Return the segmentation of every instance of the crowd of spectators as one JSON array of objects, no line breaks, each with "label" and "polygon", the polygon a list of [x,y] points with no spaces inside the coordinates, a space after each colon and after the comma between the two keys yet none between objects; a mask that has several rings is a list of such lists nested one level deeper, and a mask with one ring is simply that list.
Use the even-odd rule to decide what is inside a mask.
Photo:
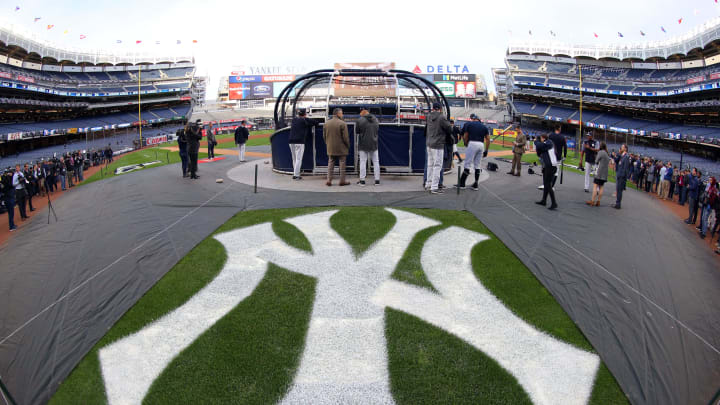
[{"label": "crowd of spectators", "polygon": [[16,164],[15,168],[9,167],[5,170],[0,179],[0,213],[7,211],[10,231],[17,229],[14,220],[16,207],[22,222],[29,218],[27,211],[34,212],[33,197],[44,197],[59,190],[65,190],[84,180],[83,172],[91,166],[96,166],[112,162],[113,158],[113,150],[109,145],[103,149],[86,151],[76,151],[65,153],[63,155],[41,160],[35,163]]},{"label": "crowd of spectators", "polygon": [[[716,237],[720,238],[720,197],[718,183],[715,177],[703,178],[701,171],[696,168],[690,169],[679,168],[671,162],[667,162],[637,155],[631,155],[631,181],[636,185],[637,189],[649,193],[656,193],[658,197],[664,200],[676,202],[682,206],[688,205],[688,217],[684,222],[690,225],[695,225],[701,238],[706,238],[709,232],[711,240]],[[720,240],[716,245],[716,253],[720,253]]]}]

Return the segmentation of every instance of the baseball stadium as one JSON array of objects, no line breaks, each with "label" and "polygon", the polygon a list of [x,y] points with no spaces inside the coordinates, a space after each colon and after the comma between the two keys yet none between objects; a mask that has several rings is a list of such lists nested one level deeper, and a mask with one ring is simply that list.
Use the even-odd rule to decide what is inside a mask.
[{"label": "baseball stadium", "polygon": [[[476,51],[489,66],[459,52],[473,34],[464,24],[446,26],[447,37],[409,46],[409,33],[379,16],[384,32],[361,37],[356,50],[308,25],[332,14],[278,3],[280,21],[307,18],[307,28],[292,28],[304,44],[295,50],[286,37],[261,53],[250,42],[272,43],[261,8],[239,21],[216,13],[227,4],[179,5],[153,24],[112,22],[131,6],[70,4],[64,10],[48,4],[6,5],[0,28],[0,405],[281,404],[349,404],[720,405],[720,20],[707,3],[654,35],[641,30],[635,43],[614,28],[576,25],[544,34],[515,25]],[[207,16],[259,28],[238,33],[241,51],[233,51],[229,33],[218,24],[208,33]],[[493,11],[512,9],[532,22],[546,15],[511,2]],[[188,14],[201,21],[198,29],[163,23]],[[398,44],[370,46],[377,34],[397,38]],[[412,47],[439,47],[427,58],[417,57]],[[673,18],[671,6],[643,19]],[[148,4],[143,15],[159,10]],[[414,9],[402,18],[420,17]]]}]

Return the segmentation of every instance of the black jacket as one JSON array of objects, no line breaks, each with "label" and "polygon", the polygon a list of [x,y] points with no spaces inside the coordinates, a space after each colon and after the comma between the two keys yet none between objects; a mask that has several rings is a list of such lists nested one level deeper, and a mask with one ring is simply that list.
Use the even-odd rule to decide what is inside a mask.
[{"label": "black jacket", "polygon": [[553,132],[549,135],[549,139],[553,142],[556,154],[556,158],[559,163],[563,156],[567,157],[567,145],[565,137],[561,134],[557,134]]},{"label": "black jacket", "polygon": [[179,151],[180,155],[181,154],[187,153],[188,144],[184,133],[184,129],[180,128],[176,133]]},{"label": "black jacket", "polygon": [[540,158],[542,160],[542,164],[543,168],[547,168],[552,166],[552,162],[549,153],[554,146],[553,142],[549,138],[543,143],[539,137],[535,141],[535,146],[537,154]]},{"label": "black jacket", "polygon": [[247,141],[249,137],[249,133],[248,129],[243,126],[238,126],[235,131],[234,136],[236,145],[237,144],[245,144]]},{"label": "black jacket", "polygon": [[307,137],[310,132],[312,127],[315,125],[313,121],[307,118],[303,117],[294,117],[291,123],[291,127],[289,137],[289,144],[305,144],[307,140]]},{"label": "black jacket", "polygon": [[202,134],[200,129],[197,124],[191,124],[184,133],[186,137],[188,145],[188,151],[192,153],[197,153],[199,150],[200,142],[202,138]]}]

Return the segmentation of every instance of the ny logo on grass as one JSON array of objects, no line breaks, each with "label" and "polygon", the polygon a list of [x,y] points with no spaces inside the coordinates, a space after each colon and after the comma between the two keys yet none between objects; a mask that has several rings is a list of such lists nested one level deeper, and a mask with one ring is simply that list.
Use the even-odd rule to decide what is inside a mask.
[{"label": "ny logo on grass", "polygon": [[312,245],[312,254],[290,247],[274,234],[270,222],[214,236],[226,248],[228,259],[218,276],[185,304],[138,332],[101,349],[99,355],[109,404],[141,404],[152,383],[178,354],[251,293],[264,276],[269,262],[317,279],[317,290],[303,354],[291,388],[282,402],[292,404],[324,404],[349,403],[394,404],[389,386],[388,363],[384,330],[384,308],[389,307],[413,315],[462,339],[491,357],[516,378],[535,404],[583,404],[588,401],[599,364],[599,357],[560,341],[534,328],[515,315],[477,281],[471,269],[470,248],[489,237],[454,226],[437,232],[425,243],[421,255],[422,266],[429,280],[439,293],[392,280],[390,276],[413,238],[419,231],[439,224],[425,217],[398,210],[389,210],[397,219],[393,228],[358,258],[350,246],[331,228],[330,219],[336,210],[292,218],[287,221],[301,230]]}]

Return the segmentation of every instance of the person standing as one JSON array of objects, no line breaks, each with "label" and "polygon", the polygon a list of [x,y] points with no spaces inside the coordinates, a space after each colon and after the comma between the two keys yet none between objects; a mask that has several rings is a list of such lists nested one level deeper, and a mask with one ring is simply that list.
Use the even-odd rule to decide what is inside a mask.
[{"label": "person standing", "polygon": [[[556,158],[559,165],[562,164],[562,160],[567,157],[567,143],[565,137],[561,133],[561,128],[558,124],[555,128],[554,132],[549,135],[549,139],[553,142]],[[553,179],[552,183],[552,187],[554,188],[560,171],[556,170]],[[594,166],[597,163],[593,162]]]},{"label": "person standing", "polygon": [[65,178],[66,174],[66,170],[64,162],[62,159],[56,159],[55,166],[57,175],[60,181],[61,186],[61,190],[64,191],[66,190],[66,180]]},{"label": "person standing", "polygon": [[15,196],[17,203],[22,222],[28,218],[26,212],[26,200],[27,196],[26,185],[27,181],[26,180],[19,164],[17,164],[15,168],[12,179],[12,185],[15,190]]},{"label": "person standing", "polygon": [[238,148],[238,156],[240,162],[245,162],[245,156],[246,144],[249,138],[249,132],[246,126],[246,121],[242,119],[240,126],[237,127],[234,134],[235,143]]},{"label": "person standing", "polygon": [[[435,101],[432,106],[432,110],[428,115],[426,122],[426,156],[427,176],[425,188],[430,190],[431,194],[444,194],[443,190],[439,188],[440,180],[440,176],[443,170],[443,159],[446,140],[446,135],[452,132],[451,124],[447,118],[441,111],[441,104]],[[467,164],[469,155],[466,150],[466,156],[465,163]]]},{"label": "person standing", "polygon": [[217,143],[212,123],[209,123],[208,126],[206,133],[207,144],[208,150],[208,159],[214,159],[215,157],[214,152],[214,148],[217,144]]},{"label": "person standing", "polygon": [[597,172],[594,178],[593,192],[591,200],[585,202],[591,206],[599,206],[605,184],[608,178],[608,170],[610,159],[605,142],[601,142],[599,150],[596,159]]},{"label": "person standing", "polygon": [[335,162],[337,159],[339,164],[340,177],[339,186],[345,186],[350,184],[346,179],[346,159],[349,152],[349,134],[347,125],[343,120],[343,110],[336,107],[333,111],[333,117],[324,124],[323,131],[323,135],[326,146],[328,161],[327,186],[332,186]]},{"label": "person standing", "polygon": [[706,189],[701,202],[702,206],[701,227],[699,233],[700,237],[704,239],[706,236],[710,214],[714,211],[714,207],[718,198],[718,185],[717,180],[713,177],[711,177],[708,182],[707,190]]},{"label": "person standing", "polygon": [[592,131],[587,133],[587,139],[583,143],[583,149],[581,153],[581,163],[584,156],[584,191],[589,193],[590,179],[590,173],[594,170],[594,166],[596,159],[596,155],[599,149],[597,143],[594,139],[594,135]]},{"label": "person standing", "polygon": [[506,173],[515,176],[521,176],[522,164],[522,157],[526,149],[527,139],[522,131],[519,126],[516,130],[517,131],[517,135],[513,143],[513,158],[510,172]]},{"label": "person standing", "polygon": [[672,167],[672,173],[668,195],[669,193],[668,199],[672,201],[675,194],[679,194],[677,186],[679,175],[678,171],[677,166],[673,166],[675,167]]},{"label": "person standing", "polygon": [[[305,145],[314,125],[313,121],[306,117],[306,109],[300,107],[297,117],[294,117],[291,123],[291,127],[288,141],[293,162],[293,180],[302,180],[301,174],[302,162],[305,149]],[[243,139],[238,139],[237,130],[236,133],[236,144]]]},{"label": "person standing", "polygon": [[73,164],[72,155],[68,154],[64,156],[64,165],[66,169],[66,176],[69,189],[70,188],[74,187],[73,177]]},{"label": "person standing", "polygon": [[546,207],[548,194],[551,197],[551,203],[550,210],[554,210],[558,208],[554,192],[552,188],[552,181],[557,170],[555,157],[553,149],[555,145],[550,140],[547,134],[542,134],[534,143],[536,151],[541,160],[543,177],[543,198],[535,203]]},{"label": "person standing", "polygon": [[467,146],[466,151],[466,158],[464,162],[464,169],[459,183],[456,187],[464,190],[466,186],[466,181],[470,173],[470,166],[474,168],[475,181],[471,186],[472,189],[477,191],[479,188],[479,177],[481,172],[482,158],[487,155],[489,148],[489,129],[475,116],[464,128],[464,141]]},{"label": "person standing", "polygon": [[453,146],[452,144],[453,152],[453,158],[457,158],[459,165],[464,161],[458,151],[457,145],[462,136],[461,130],[456,126],[454,121],[451,119],[452,129],[452,134]]},{"label": "person standing", "polygon": [[622,195],[626,187],[626,183],[630,174],[630,161],[626,144],[622,144],[620,150],[620,155],[618,156],[618,160],[616,164],[616,203],[612,207],[616,209],[621,209]]},{"label": "person standing", "polygon": [[658,189],[657,190],[658,197],[662,198],[660,199],[665,199],[667,187],[669,186],[669,181],[667,181],[666,176],[667,170],[668,172],[667,165],[664,163],[661,164],[660,173],[660,185]]},{"label": "person standing", "polygon": [[684,170],[679,177],[678,182],[680,187],[679,192],[680,192],[679,205],[684,206],[686,201],[687,201],[687,197],[688,193],[687,188],[690,176],[690,171]]},{"label": "person standing", "polygon": [[181,160],[182,175],[183,179],[189,177],[188,172],[188,145],[186,136],[184,128],[177,129],[176,135],[177,139],[179,156]]},{"label": "person standing", "polygon": [[18,228],[16,226],[14,223],[15,205],[15,188],[12,183],[13,183],[13,174],[7,173],[7,172],[1,175],[0,184],[2,195],[4,201],[8,216],[9,230],[11,232]]},{"label": "person standing", "polygon": [[699,173],[696,168],[693,168],[691,175],[688,181],[687,191],[688,195],[688,209],[689,215],[685,222],[685,223],[690,224],[695,224],[696,220],[697,212],[697,201],[699,194]]},{"label": "person standing", "polygon": [[32,202],[32,198],[37,194],[37,190],[36,186],[37,182],[37,178],[35,176],[35,171],[30,168],[28,164],[24,164],[23,173],[26,180],[26,187],[28,206],[31,212],[35,211]]},{"label": "person standing", "polygon": [[366,107],[361,107],[360,117],[356,123],[356,130],[358,137],[358,146],[360,162],[360,178],[358,182],[359,186],[365,186],[365,182],[368,159],[372,160],[375,185],[380,185],[380,169],[378,147],[378,142],[379,122],[375,116],[370,113]]},{"label": "person standing", "polygon": [[190,179],[198,179],[197,173],[198,167],[198,156],[202,135],[199,126],[202,120],[197,119],[195,123],[187,125],[185,129],[185,134],[188,145],[188,153],[189,163]]}]

